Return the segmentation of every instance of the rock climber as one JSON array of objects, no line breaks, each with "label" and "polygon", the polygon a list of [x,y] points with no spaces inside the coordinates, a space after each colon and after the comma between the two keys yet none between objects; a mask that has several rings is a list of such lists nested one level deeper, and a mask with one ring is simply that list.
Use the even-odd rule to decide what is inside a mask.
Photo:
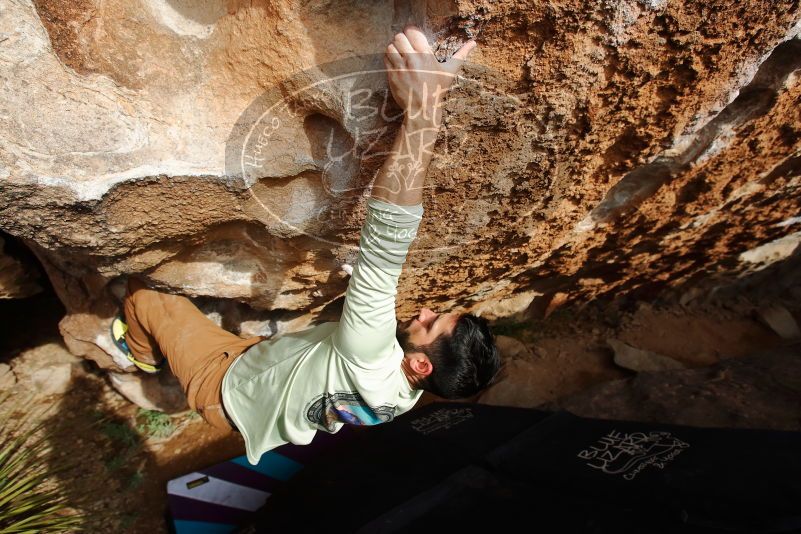
[{"label": "rock climber", "polygon": [[285,443],[308,444],[318,430],[335,433],[345,424],[372,425],[387,422],[412,408],[424,390],[448,399],[470,397],[488,385],[499,369],[499,355],[486,320],[467,313],[437,313],[423,307],[414,318],[399,324],[395,312],[397,281],[423,215],[422,192],[431,154],[442,119],[442,101],[464,60],[476,45],[471,39],[446,62],[438,62],[422,31],[409,25],[387,47],[384,58],[391,95],[406,114],[391,151],[373,183],[360,240],[360,251],[346,291],[341,320],[268,339],[260,336],[244,339],[222,329],[201,313],[187,298],[149,290],[141,280],[130,276],[123,304],[124,315],[111,323],[114,342],[137,367],[146,372],[157,372],[166,360],[185,391],[189,405],[214,427],[238,430],[244,438],[248,460],[255,465],[262,454]]}]

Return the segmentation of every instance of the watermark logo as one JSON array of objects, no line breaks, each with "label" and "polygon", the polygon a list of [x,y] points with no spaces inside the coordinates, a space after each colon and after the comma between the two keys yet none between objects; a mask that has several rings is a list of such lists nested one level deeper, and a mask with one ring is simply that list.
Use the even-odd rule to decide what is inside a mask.
[{"label": "watermark logo", "polygon": [[648,433],[642,432],[625,433],[612,430],[594,444],[578,453],[578,458],[585,460],[588,466],[610,475],[619,475],[626,480],[632,480],[641,472],[650,466],[659,469],[663,469],[677,456],[691,445],[677,438],[668,432],[653,431]]},{"label": "watermark logo", "polygon": [[446,430],[466,421],[470,420],[474,418],[474,414],[472,410],[468,408],[454,408],[452,409],[439,409],[426,416],[418,418],[412,421],[411,425],[414,430],[425,435],[431,434],[435,432]]},{"label": "watermark logo", "polygon": [[[474,131],[484,126],[476,122],[476,106],[506,98],[514,103],[515,99],[487,87],[486,80],[499,80],[499,73],[479,65],[465,63],[450,88],[442,108],[443,123],[431,136],[417,131],[409,134],[399,143],[394,142],[405,117],[387,83],[387,69],[381,55],[348,58],[305,70],[267,90],[242,113],[233,129],[226,146],[226,175],[239,181],[248,191],[246,210],[267,226],[271,233],[282,236],[309,236],[333,246],[358,247],[354,235],[364,220],[366,197],[370,196],[375,179],[385,161],[400,149],[415,156],[394,158],[388,170],[399,186],[411,187],[417,174],[424,171],[423,157],[427,152],[432,159],[423,193],[427,218],[443,218],[433,224],[438,234],[425,243],[416,245],[415,250],[446,249],[465,245],[486,224],[485,215],[475,212],[478,201],[471,181],[483,178],[460,173],[460,167],[468,160],[478,158],[482,148],[474,139]],[[507,105],[504,111],[508,120],[516,111]]]}]

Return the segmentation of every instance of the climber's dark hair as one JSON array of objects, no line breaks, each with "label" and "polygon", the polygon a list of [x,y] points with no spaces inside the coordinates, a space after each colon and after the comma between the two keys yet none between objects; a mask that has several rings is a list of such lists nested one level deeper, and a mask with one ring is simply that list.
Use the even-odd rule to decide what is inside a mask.
[{"label": "climber's dark hair", "polygon": [[426,354],[433,365],[432,374],[419,382],[419,387],[443,398],[452,399],[470,397],[486,387],[496,375],[500,366],[500,360],[493,335],[486,320],[470,314],[462,314],[458,320],[451,335],[442,334],[429,344],[415,349]]}]

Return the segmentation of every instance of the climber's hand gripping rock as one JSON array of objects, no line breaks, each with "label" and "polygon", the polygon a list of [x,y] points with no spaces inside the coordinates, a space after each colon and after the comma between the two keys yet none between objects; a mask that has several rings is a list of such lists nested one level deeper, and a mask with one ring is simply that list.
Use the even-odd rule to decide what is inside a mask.
[{"label": "climber's hand gripping rock", "polygon": [[387,46],[384,63],[388,73],[389,87],[396,102],[404,109],[406,120],[437,127],[441,124],[443,99],[456,77],[461,65],[476,45],[475,41],[469,39],[447,62],[439,63],[423,32],[415,26],[407,26],[404,31],[396,34],[392,42]]}]

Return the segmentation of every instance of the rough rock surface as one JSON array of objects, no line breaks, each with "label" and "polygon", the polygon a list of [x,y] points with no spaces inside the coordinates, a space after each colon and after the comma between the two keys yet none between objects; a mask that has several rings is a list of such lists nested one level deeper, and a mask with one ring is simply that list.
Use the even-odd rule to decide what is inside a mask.
[{"label": "rough rock surface", "polygon": [[43,395],[62,394],[68,391],[72,384],[73,375],[81,373],[81,360],[73,356],[61,343],[48,343],[23,352],[11,361],[11,370],[15,378],[14,382],[18,382],[30,388],[26,393]]},{"label": "rough rock surface", "polygon": [[[157,286],[198,298],[234,331],[266,333],[299,327],[316,316],[334,317],[348,279],[340,265],[352,260],[363,209],[359,189],[368,184],[395,125],[384,115],[353,115],[365,88],[375,104],[385,88],[381,74],[330,79],[330,62],[358,57],[344,66],[352,70],[368,68],[395,31],[408,21],[424,25],[441,55],[475,34],[480,45],[451,99],[431,170],[426,219],[400,288],[399,311],[405,315],[421,304],[469,309],[497,317],[546,304],[556,293],[560,304],[631,292],[645,296],[716,273],[737,273],[790,255],[799,243],[801,196],[801,40],[797,39],[801,9],[797,0],[698,1],[694,0],[612,0],[591,4],[575,1],[474,0],[389,2],[106,0],[11,0],[0,7],[0,229],[23,239],[39,257],[68,312],[60,327],[70,350],[112,369],[127,368],[106,341],[106,327],[118,305],[106,287],[119,274],[143,273]],[[260,125],[261,113],[276,95],[287,105],[277,131],[256,136],[258,153],[247,153],[250,129]]]},{"label": "rough rock surface", "polygon": [[31,296],[42,290],[36,281],[37,275],[36,271],[31,269],[31,265],[26,262],[21,260],[6,253],[4,239],[0,236],[0,299],[21,298]]},{"label": "rough rock surface", "polygon": [[15,385],[17,381],[16,376],[13,372],[8,364],[4,363],[0,363],[0,390],[7,391]]},{"label": "rough rock surface", "polygon": [[109,378],[112,385],[117,391],[127,399],[143,409],[156,410],[172,414],[184,411],[189,409],[185,396],[177,379],[170,373],[165,371],[156,375],[151,375],[109,372]]},{"label": "rough rock surface", "polygon": [[681,362],[654,352],[640,349],[634,347],[615,339],[608,339],[607,344],[614,350],[614,362],[619,366],[637,372],[661,371],[672,369],[680,369],[685,367]]},{"label": "rough rock surface", "polygon": [[759,317],[783,339],[791,341],[796,340],[801,340],[801,330],[789,310],[781,306],[773,305],[775,306],[764,307],[758,310]]},{"label": "rough rock surface", "polygon": [[696,426],[742,428],[759,428],[797,431],[801,428],[801,345],[797,344],[746,358],[727,360],[711,367],[637,374],[634,378],[609,382],[547,406],[548,409],[564,409],[586,417],[668,423]]}]

